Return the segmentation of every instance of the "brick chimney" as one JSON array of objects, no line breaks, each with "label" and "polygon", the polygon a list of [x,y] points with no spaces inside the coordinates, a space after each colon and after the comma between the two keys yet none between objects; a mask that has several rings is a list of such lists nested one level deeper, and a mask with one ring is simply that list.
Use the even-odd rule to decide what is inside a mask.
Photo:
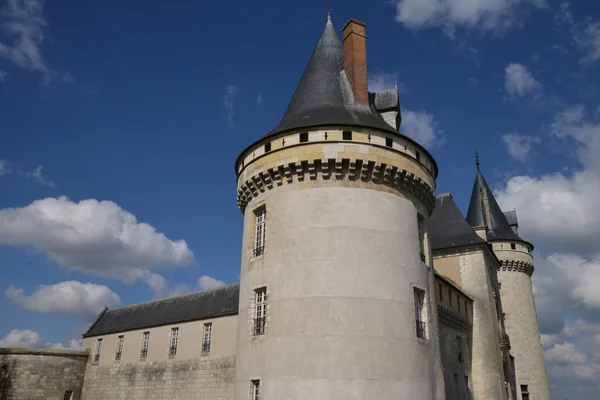
[{"label": "brick chimney", "polygon": [[350,19],[343,29],[344,57],[344,69],[354,95],[356,102],[364,104],[368,104],[368,85],[367,70],[366,47],[366,24],[352,19]]}]

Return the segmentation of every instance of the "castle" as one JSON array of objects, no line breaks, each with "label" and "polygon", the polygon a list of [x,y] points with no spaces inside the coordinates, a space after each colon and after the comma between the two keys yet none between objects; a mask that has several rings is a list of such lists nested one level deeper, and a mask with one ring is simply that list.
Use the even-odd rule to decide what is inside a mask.
[{"label": "castle", "polygon": [[238,205],[244,215],[240,283],[112,310],[105,309],[83,335],[83,352],[32,349],[0,349],[0,399],[224,399],[247,400],[345,399],[550,400],[531,281],[533,270],[532,244],[519,237],[516,212],[502,213],[478,165],[469,209],[465,219],[450,194],[435,195],[438,166],[424,147],[400,133],[401,115],[397,88],[374,93],[368,91],[365,24],[351,19],[344,27],[341,41],[330,18],[279,125],[242,151],[235,163]]}]

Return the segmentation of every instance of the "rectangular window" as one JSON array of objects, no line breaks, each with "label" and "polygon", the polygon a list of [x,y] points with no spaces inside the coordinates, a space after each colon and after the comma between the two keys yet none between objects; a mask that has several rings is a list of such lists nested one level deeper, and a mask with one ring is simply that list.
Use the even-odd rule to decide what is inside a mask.
[{"label": "rectangular window", "polygon": [[350,131],[343,131],[343,140],[352,140],[352,132]]},{"label": "rectangular window", "polygon": [[171,329],[170,341],[169,350],[169,356],[175,356],[177,352],[179,329],[178,327]]},{"label": "rectangular window", "polygon": [[438,286],[439,300],[442,301],[443,301],[443,288],[441,283],[439,283]]},{"label": "rectangular window", "polygon": [[256,224],[254,249],[253,253],[255,257],[264,254],[265,243],[266,237],[266,207],[261,207],[255,211],[255,226]]},{"label": "rectangular window", "polygon": [[260,386],[260,380],[252,380],[251,383],[251,400],[259,400],[261,399]]},{"label": "rectangular window", "polygon": [[457,341],[457,347],[458,351],[457,355],[458,361],[459,363],[463,363],[463,347],[462,338],[459,336],[456,337]]},{"label": "rectangular window", "polygon": [[458,311],[460,314],[461,310],[461,304],[460,299],[457,294],[457,305]]},{"label": "rectangular window", "polygon": [[123,349],[124,345],[124,335],[120,335],[117,339],[117,343],[115,356],[115,360],[117,361],[121,360],[122,356]]},{"label": "rectangular window", "polygon": [[420,161],[421,157],[420,158],[420,154],[417,150],[416,153],[416,157],[417,161],[421,162]]},{"label": "rectangular window", "polygon": [[515,250],[516,248],[516,244],[512,243],[510,245],[512,250]]},{"label": "rectangular window", "polygon": [[464,310],[465,314],[468,314],[468,304],[467,300],[464,300]]},{"label": "rectangular window", "polygon": [[416,336],[423,339],[426,339],[426,333],[425,310],[425,291],[421,289],[417,288],[413,288],[414,292],[415,317],[416,319]]},{"label": "rectangular window", "polygon": [[448,288],[448,292],[449,304],[451,308],[453,305],[453,303],[452,292],[450,288]]},{"label": "rectangular window", "polygon": [[420,253],[420,257],[422,262],[426,262],[425,251],[425,219],[422,215],[418,213],[417,215],[418,223],[418,233],[419,237]]},{"label": "rectangular window", "polygon": [[204,324],[203,341],[202,350],[205,354],[206,353],[210,352],[211,348],[212,330],[212,323],[206,323],[207,324]]},{"label": "rectangular window", "polygon": [[73,390],[66,390],[64,394],[63,400],[72,400],[73,398]]},{"label": "rectangular window", "polygon": [[308,142],[309,136],[308,137],[308,132],[304,132],[299,134],[299,142],[301,143]]},{"label": "rectangular window", "polygon": [[93,363],[95,364],[99,363],[102,348],[103,340],[104,339],[100,338],[96,340],[96,344],[95,349]]},{"label": "rectangular window", "polygon": [[386,138],[386,146],[389,147],[393,147],[393,139],[391,138]]},{"label": "rectangular window", "polygon": [[264,145],[265,154],[266,153],[271,151],[271,142],[269,142]]},{"label": "rectangular window", "polygon": [[141,353],[140,358],[142,359],[146,359],[148,354],[150,336],[150,332],[143,332],[143,337],[141,349]]},{"label": "rectangular window", "polygon": [[255,290],[255,307],[254,330],[254,335],[264,335],[265,331],[266,322],[267,304],[267,287],[263,287]]}]

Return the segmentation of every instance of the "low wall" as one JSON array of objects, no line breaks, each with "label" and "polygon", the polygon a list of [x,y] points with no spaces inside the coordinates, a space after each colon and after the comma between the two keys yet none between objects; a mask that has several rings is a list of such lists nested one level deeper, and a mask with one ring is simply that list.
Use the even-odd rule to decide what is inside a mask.
[{"label": "low wall", "polygon": [[0,348],[0,400],[63,400],[66,391],[73,390],[72,400],[81,400],[81,390],[88,356],[87,352],[60,350],[18,348],[14,349]]},{"label": "low wall", "polygon": [[233,399],[235,379],[235,356],[215,358],[205,357],[193,358],[185,360],[147,361],[132,363],[115,363],[109,367],[88,364],[85,375],[82,400],[112,400],[159,399],[163,400],[176,399],[180,400],[187,399],[225,400]]}]

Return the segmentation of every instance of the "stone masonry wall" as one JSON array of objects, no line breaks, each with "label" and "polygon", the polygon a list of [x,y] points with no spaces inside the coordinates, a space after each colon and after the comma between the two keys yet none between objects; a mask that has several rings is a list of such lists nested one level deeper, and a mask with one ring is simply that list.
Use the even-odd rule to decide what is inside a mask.
[{"label": "stone masonry wall", "polygon": [[88,364],[84,380],[82,400],[112,400],[119,399],[123,400],[148,399],[172,400],[195,399],[226,400],[233,399],[234,393],[235,371],[235,356],[214,358],[205,357],[182,360],[171,360],[120,364],[116,363],[109,367],[97,366]]},{"label": "stone masonry wall", "polygon": [[1,348],[0,353],[0,400],[63,400],[67,390],[73,390],[72,400],[80,400],[81,391],[88,354],[84,352],[57,350],[35,349],[9,349]]}]

